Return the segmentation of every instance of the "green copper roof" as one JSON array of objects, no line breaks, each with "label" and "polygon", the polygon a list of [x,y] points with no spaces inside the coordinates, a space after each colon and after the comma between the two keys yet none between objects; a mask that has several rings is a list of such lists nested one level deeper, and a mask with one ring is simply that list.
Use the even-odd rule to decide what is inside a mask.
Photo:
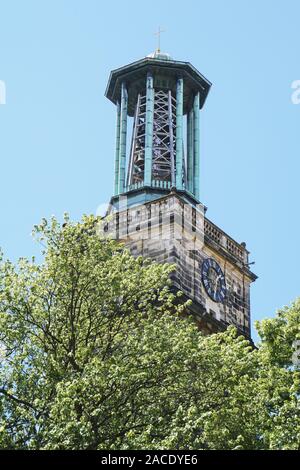
[{"label": "green copper roof", "polygon": [[182,77],[185,83],[184,92],[184,114],[191,105],[189,100],[195,93],[200,92],[200,109],[204,104],[212,83],[204,77],[191,63],[172,59],[168,54],[157,51],[149,56],[114,70],[111,72],[105,94],[107,98],[116,105],[120,97],[121,83],[125,81],[128,91],[128,115],[133,117],[136,103],[137,94],[145,89],[145,82],[148,70],[152,73],[154,77],[158,77],[162,81],[168,82],[168,87],[175,92],[177,78]]},{"label": "green copper roof", "polygon": [[161,51],[157,49],[154,53],[149,54],[147,57],[162,60],[172,60],[172,58],[168,53],[162,52]]}]

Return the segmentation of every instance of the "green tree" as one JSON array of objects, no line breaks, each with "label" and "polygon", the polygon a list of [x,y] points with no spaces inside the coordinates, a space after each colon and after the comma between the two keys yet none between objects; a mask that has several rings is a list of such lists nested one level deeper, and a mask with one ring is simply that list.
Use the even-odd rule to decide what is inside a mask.
[{"label": "green tree", "polygon": [[97,218],[84,217],[82,223],[71,223],[67,218],[62,226],[53,218],[50,223],[45,220],[33,231],[44,248],[42,264],[21,258],[17,266],[2,258],[0,267],[0,447],[26,449],[267,449],[299,449],[299,367],[292,361],[294,341],[299,337],[299,302],[279,313],[277,318],[259,323],[258,327],[262,340],[260,347],[255,349],[231,327],[226,332],[206,337],[199,332],[180,297],[170,291],[169,276],[174,267],[155,263],[141,258],[135,259],[117,242],[99,236]]}]

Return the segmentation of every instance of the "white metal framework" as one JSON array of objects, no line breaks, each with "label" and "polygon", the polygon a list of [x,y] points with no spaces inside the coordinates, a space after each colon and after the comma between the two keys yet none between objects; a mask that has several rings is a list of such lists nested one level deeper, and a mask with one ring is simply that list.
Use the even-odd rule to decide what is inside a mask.
[{"label": "white metal framework", "polygon": [[[152,184],[158,183],[170,187],[175,184],[176,162],[176,99],[172,94],[170,90],[154,90],[153,117],[152,165]],[[146,96],[139,95],[138,97],[134,119],[132,139],[127,181],[127,187],[144,181],[145,149],[146,108]]]}]

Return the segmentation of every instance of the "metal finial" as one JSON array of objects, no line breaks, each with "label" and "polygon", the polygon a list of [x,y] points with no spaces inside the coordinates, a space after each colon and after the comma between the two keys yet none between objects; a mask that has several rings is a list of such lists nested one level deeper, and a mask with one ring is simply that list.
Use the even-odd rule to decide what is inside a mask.
[{"label": "metal finial", "polygon": [[154,33],[157,37],[158,35],[158,46],[156,52],[159,53],[161,52],[160,45],[161,33],[165,32],[165,30],[162,30],[160,26],[159,25],[158,31],[155,33]]}]

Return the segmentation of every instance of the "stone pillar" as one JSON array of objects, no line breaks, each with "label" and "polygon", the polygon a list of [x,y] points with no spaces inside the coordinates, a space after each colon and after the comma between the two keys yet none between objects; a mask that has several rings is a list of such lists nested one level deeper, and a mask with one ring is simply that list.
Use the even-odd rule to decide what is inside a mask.
[{"label": "stone pillar", "polygon": [[180,190],[183,189],[182,181],[183,165],[183,79],[181,78],[177,80],[176,93],[176,188]]},{"label": "stone pillar", "polygon": [[120,104],[118,101],[117,106],[117,114],[116,135],[116,142],[115,163],[115,169],[114,188],[114,195],[118,195],[119,193],[119,163],[120,143]]},{"label": "stone pillar", "polygon": [[126,149],[127,127],[127,110],[128,96],[126,86],[124,82],[122,82],[121,89],[121,98],[120,121],[120,136],[119,159],[119,185],[118,190],[119,194],[125,192],[125,182],[126,160]]},{"label": "stone pillar", "polygon": [[194,173],[193,175],[194,169],[193,146],[193,109],[192,109],[188,112],[187,117],[187,187],[188,191],[192,193],[193,195],[194,189]]},{"label": "stone pillar", "polygon": [[199,187],[200,165],[200,131],[199,127],[200,123],[200,98],[199,92],[194,96],[193,115],[193,129],[194,163],[194,194],[197,200],[200,195]]},{"label": "stone pillar", "polygon": [[152,176],[152,158],[153,136],[153,125],[154,103],[154,99],[153,76],[149,71],[147,75],[146,90],[146,115],[145,138],[145,147],[144,170],[144,185],[151,186]]}]

